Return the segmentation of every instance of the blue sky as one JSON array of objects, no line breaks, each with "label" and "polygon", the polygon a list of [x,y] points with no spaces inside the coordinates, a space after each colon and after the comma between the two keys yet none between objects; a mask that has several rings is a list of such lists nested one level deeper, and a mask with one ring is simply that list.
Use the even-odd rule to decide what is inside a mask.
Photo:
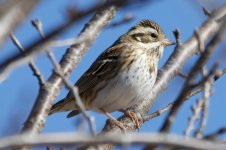
[{"label": "blue sky", "polygon": [[[92,45],[76,69],[75,69],[70,77],[72,83],[76,82],[80,76],[84,73],[99,54],[113,43],[119,36],[128,31],[129,28],[138,22],[143,19],[150,19],[158,22],[165,32],[168,38],[174,40],[172,32],[175,28],[179,28],[181,32],[181,38],[182,42],[186,41],[206,18],[202,11],[200,4],[212,9],[223,4],[224,0],[212,0],[212,4],[207,4],[201,1],[199,2],[192,0],[163,0],[158,2],[147,4],[141,7],[134,6],[126,9],[119,10],[112,22],[120,20],[127,13],[131,14],[135,17],[131,22],[112,28],[105,28]],[[1,84],[0,89],[1,106],[0,113],[1,124],[0,125],[0,137],[18,133],[21,129],[30,111],[38,93],[38,83],[36,79],[33,75],[27,64],[13,71],[6,81]],[[15,34],[21,42],[23,46],[27,46],[31,42],[40,37],[35,29],[30,25],[30,20],[38,18],[42,21],[45,33],[49,31],[55,26],[62,23],[67,19],[66,12],[66,7],[75,7],[81,10],[89,8],[96,0],[78,0],[74,1],[66,0],[53,0],[45,1],[43,0],[15,32]],[[210,98],[209,117],[205,133],[208,133],[226,125],[226,110],[226,95],[224,89],[226,82],[225,75],[214,84],[214,95]],[[78,123],[79,117],[69,119],[65,118],[67,113],[59,113],[48,118],[43,132],[51,132],[72,131],[76,130],[76,120]],[[171,101],[173,101],[177,96],[183,83],[184,79],[176,76],[170,83],[167,89],[159,98],[152,108],[151,112],[163,107]],[[203,94],[199,94],[184,104],[177,116],[171,131],[182,134],[188,123],[188,118],[191,114],[190,106]],[[57,39],[61,39],[74,38],[80,32],[84,25],[92,15],[90,15],[77,23],[60,35]],[[47,80],[52,71],[52,66],[45,54],[40,54],[35,60],[38,67]],[[161,116],[145,123],[139,132],[157,132],[167,114]],[[1,62],[14,53],[18,53],[18,51],[9,39],[1,49],[0,58]],[[225,56],[218,58],[222,53],[223,44],[218,47],[215,54],[208,63],[208,67],[217,59],[221,60],[220,68],[225,68]],[[106,119],[105,115],[94,113],[89,113],[95,116],[95,122],[99,132],[105,123]],[[172,52],[174,47],[166,48],[162,59],[159,66],[163,65]],[[54,54],[59,61],[67,47],[55,48]],[[194,56],[183,66],[183,71],[189,71],[193,63],[198,57]],[[55,102],[64,97],[67,93],[67,89],[63,88]],[[113,113],[116,118],[122,113]]]}]

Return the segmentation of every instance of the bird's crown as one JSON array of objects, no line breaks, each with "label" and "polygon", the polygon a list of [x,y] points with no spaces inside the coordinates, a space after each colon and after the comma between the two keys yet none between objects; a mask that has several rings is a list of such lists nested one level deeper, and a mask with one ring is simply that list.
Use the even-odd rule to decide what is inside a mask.
[{"label": "bird's crown", "polygon": [[156,22],[149,20],[145,19],[145,20],[140,21],[138,24],[131,28],[131,30],[138,29],[136,28],[143,27],[149,27],[154,29],[159,33],[163,33],[162,29],[161,28]]}]

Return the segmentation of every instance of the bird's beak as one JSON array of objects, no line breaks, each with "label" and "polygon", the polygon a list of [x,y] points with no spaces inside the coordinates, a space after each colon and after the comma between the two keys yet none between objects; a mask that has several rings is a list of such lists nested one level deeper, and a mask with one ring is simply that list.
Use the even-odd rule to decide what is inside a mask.
[{"label": "bird's beak", "polygon": [[168,39],[164,39],[163,41],[162,39],[162,43],[165,47],[168,46],[176,44],[176,43]]}]

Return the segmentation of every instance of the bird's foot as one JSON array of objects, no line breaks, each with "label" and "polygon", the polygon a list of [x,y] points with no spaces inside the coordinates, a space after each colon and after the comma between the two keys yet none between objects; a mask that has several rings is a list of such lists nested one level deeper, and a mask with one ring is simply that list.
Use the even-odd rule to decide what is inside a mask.
[{"label": "bird's foot", "polygon": [[122,112],[126,115],[133,121],[135,122],[137,129],[139,129],[141,125],[139,122],[140,119],[138,117],[136,113],[126,110],[122,110],[124,109],[120,110],[120,112]]},{"label": "bird's foot", "polygon": [[125,133],[126,133],[126,129],[123,124],[116,119],[110,114],[103,109],[100,109],[112,122],[116,125]]}]

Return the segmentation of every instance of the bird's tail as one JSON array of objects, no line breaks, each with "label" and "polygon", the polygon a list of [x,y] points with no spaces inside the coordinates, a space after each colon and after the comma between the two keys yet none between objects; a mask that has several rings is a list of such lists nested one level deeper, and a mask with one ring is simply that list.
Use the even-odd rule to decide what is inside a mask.
[{"label": "bird's tail", "polygon": [[79,114],[80,112],[76,106],[74,100],[69,100],[65,98],[61,100],[53,105],[50,111],[49,115],[59,112],[65,112],[71,110],[72,110],[67,116],[67,118],[69,118]]},{"label": "bird's tail", "polygon": [[50,115],[57,112],[62,112],[66,111],[64,108],[65,104],[66,105],[65,101],[67,100],[63,99],[53,105],[51,108],[49,115]]}]

